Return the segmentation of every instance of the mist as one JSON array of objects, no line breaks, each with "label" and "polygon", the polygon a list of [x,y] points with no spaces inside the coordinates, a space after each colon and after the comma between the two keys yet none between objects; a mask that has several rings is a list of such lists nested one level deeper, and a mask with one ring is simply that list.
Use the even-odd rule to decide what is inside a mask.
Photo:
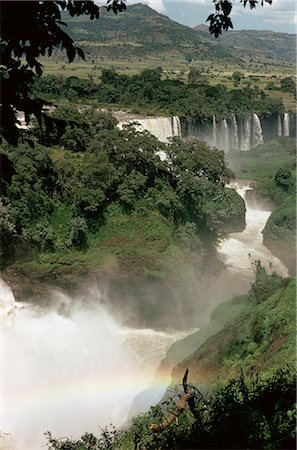
[{"label": "mist", "polygon": [[[124,424],[128,418],[129,408],[134,397],[153,382],[155,372],[161,358],[176,339],[184,336],[183,333],[164,333],[146,329],[139,330],[122,327],[111,315],[107,308],[100,304],[100,291],[94,288],[89,290],[94,293],[87,298],[72,298],[59,291],[53,291],[51,305],[46,308],[37,307],[30,304],[13,303],[13,297],[9,288],[1,281],[2,327],[2,390],[3,412],[1,428],[6,433],[10,433],[16,443],[16,448],[41,448],[45,443],[43,433],[50,429],[56,437],[69,437],[78,438],[87,431],[95,434],[99,432],[99,428],[111,423],[117,426]],[[168,380],[157,379],[156,390],[162,395]]]}]

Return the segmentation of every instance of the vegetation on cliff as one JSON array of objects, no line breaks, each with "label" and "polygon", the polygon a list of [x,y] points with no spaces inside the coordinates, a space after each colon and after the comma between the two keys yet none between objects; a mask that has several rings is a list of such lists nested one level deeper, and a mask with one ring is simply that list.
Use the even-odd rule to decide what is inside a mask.
[{"label": "vegetation on cliff", "polygon": [[[63,285],[76,281],[74,276],[99,271],[105,266],[118,265],[122,268],[137,275],[162,276],[168,269],[174,259],[188,259],[189,253],[198,255],[190,260],[202,260],[205,254],[212,249],[225,228],[232,219],[243,221],[245,209],[243,202],[237,195],[224,187],[234,175],[226,165],[223,151],[209,149],[207,145],[199,141],[188,144],[178,139],[167,145],[162,144],[155,138],[147,133],[137,133],[132,126],[122,130],[115,127],[115,121],[109,114],[87,111],[82,114],[75,110],[59,109],[53,113],[54,121],[50,122],[51,132],[47,134],[37,126],[27,131],[17,147],[2,143],[3,172],[10,173],[9,178],[3,173],[2,180],[1,226],[2,230],[2,267],[14,263],[14,270],[44,279],[55,279],[57,273]],[[158,155],[161,150],[169,156],[163,162]]]}]

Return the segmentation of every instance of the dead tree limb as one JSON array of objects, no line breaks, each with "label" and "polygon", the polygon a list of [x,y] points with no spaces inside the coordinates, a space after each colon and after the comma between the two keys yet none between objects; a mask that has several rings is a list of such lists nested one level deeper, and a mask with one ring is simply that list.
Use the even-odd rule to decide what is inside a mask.
[{"label": "dead tree limb", "polygon": [[176,409],[160,424],[151,424],[150,426],[150,430],[155,431],[162,431],[168,427],[184,410],[186,407],[186,405],[190,398],[192,398],[194,394],[186,393],[180,399]]},{"label": "dead tree limb", "polygon": [[[188,404],[191,412],[195,418],[196,419],[198,419],[199,415],[198,417],[197,411],[195,405],[195,396],[194,394],[193,394],[190,399],[189,397]],[[189,393],[187,379],[189,371],[188,368],[187,368],[184,375],[182,383],[185,394]]]},{"label": "dead tree limb", "polygon": [[162,431],[168,427],[184,410],[188,404],[191,412],[196,420],[199,420],[199,415],[196,409],[195,402],[200,401],[204,398],[203,397],[200,391],[192,385],[188,385],[187,379],[189,371],[190,370],[186,369],[182,382],[184,393],[181,397],[177,405],[177,408],[169,414],[167,418],[160,424],[153,424],[149,426],[150,430],[158,432],[158,431]]}]

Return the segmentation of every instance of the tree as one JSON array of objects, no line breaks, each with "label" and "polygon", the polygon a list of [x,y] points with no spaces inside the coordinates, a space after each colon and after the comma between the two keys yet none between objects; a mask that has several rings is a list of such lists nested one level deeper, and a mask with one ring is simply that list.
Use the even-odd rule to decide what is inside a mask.
[{"label": "tree", "polygon": [[280,81],[280,87],[281,91],[286,92],[290,92],[294,94],[296,93],[296,84],[293,78],[289,77],[286,77]]},{"label": "tree", "polygon": [[206,81],[204,76],[202,74],[200,70],[194,67],[191,67],[189,71],[188,78],[189,83],[202,83]]},{"label": "tree", "polygon": [[[215,7],[215,13],[209,15],[206,21],[209,22],[209,29],[210,33],[215,35],[216,39],[222,32],[222,30],[226,31],[230,28],[233,28],[233,24],[230,18],[230,16],[232,9],[232,1],[228,0],[213,0]],[[255,8],[258,4],[258,0],[240,0],[244,7],[248,4],[251,9]],[[262,7],[265,3],[272,4],[272,0],[261,0]]]},{"label": "tree", "polygon": [[[54,48],[59,48],[66,51],[69,62],[73,61],[76,55],[84,59],[84,52],[78,48],[70,37],[63,29],[66,25],[62,20],[62,11],[68,12],[71,16],[88,15],[91,20],[99,18],[99,7],[92,1],[58,0],[54,1],[13,1],[1,1],[1,8],[1,95],[1,133],[9,143],[16,144],[19,134],[17,126],[17,111],[24,111],[27,122],[31,113],[41,121],[43,107],[45,102],[30,96],[30,86],[33,82],[35,75],[40,76],[43,70],[42,64],[37,59],[45,55],[51,56]],[[126,9],[125,0],[107,0],[107,10],[111,10],[115,13],[120,12]]]},{"label": "tree", "polygon": [[236,71],[234,73],[233,71],[232,78],[233,80],[235,85],[239,85],[237,84],[242,80],[240,79],[244,78],[244,74],[242,72]]}]

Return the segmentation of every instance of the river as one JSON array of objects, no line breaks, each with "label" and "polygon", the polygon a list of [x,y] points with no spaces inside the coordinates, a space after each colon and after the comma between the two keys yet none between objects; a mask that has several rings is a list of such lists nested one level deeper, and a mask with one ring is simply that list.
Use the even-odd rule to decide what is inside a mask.
[{"label": "river", "polygon": [[[1,331],[1,422],[0,449],[42,449],[45,444],[44,432],[50,429],[55,437],[80,437],[85,431],[97,433],[99,427],[112,423],[119,426],[127,420],[133,399],[154,383],[150,403],[157,402],[162,395],[168,382],[168,374],[155,379],[154,375],[161,360],[170,346],[177,340],[189,334],[189,330],[181,331],[156,331],[152,329],[133,329],[125,327],[113,318],[112,313],[98,302],[100,292],[92,291],[92,298],[72,298],[59,291],[53,291],[51,307],[46,309],[27,303],[16,302],[9,287],[1,279],[0,288]],[[289,275],[286,267],[263,246],[261,232],[271,212],[247,206],[246,227],[244,232],[231,234],[220,246],[219,254],[227,267],[209,287],[208,295],[217,301],[209,303],[209,312],[218,303],[239,292],[247,292],[254,275],[252,261],[259,260],[270,270],[275,270],[284,276]],[[243,197],[250,186],[238,183],[236,187]],[[10,433],[5,438],[4,433]]]}]

